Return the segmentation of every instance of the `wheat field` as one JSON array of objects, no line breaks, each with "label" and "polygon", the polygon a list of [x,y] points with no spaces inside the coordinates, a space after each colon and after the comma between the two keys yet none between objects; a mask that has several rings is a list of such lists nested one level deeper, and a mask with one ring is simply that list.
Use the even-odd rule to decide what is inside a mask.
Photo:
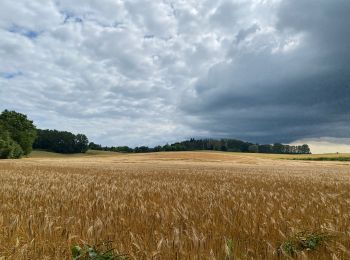
[{"label": "wheat field", "polygon": [[[0,259],[71,259],[70,250],[72,245],[85,243],[96,244],[102,241],[112,241],[113,245],[120,252],[128,255],[130,259],[285,259],[289,257],[276,249],[293,233],[305,230],[319,230],[330,233],[331,238],[316,250],[304,251],[292,257],[300,259],[350,259],[350,162],[289,161],[280,159],[276,156],[259,156],[255,155],[213,152],[170,152],[149,154],[123,154],[99,153],[82,156],[51,156],[36,154],[31,158],[12,161],[0,161]],[[232,247],[228,248],[227,240],[232,242]]]}]

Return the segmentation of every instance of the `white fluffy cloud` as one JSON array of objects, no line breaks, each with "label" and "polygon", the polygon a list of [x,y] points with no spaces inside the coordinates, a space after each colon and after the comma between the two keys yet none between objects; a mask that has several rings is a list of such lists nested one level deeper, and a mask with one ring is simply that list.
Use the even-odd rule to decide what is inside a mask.
[{"label": "white fluffy cloud", "polygon": [[[312,103],[315,109],[298,116],[304,108],[306,94],[298,88],[296,96],[289,103],[272,106],[270,101],[283,97],[282,93],[292,93],[294,83],[306,84],[300,80],[324,73],[348,84],[349,72],[345,70],[345,76],[335,75],[331,67],[343,68],[346,63],[332,62],[329,66],[319,62],[321,58],[335,57],[339,52],[325,53],[332,47],[343,50],[337,39],[349,41],[332,32],[333,41],[325,42],[319,27],[310,23],[301,13],[308,15],[308,10],[304,10],[301,1],[276,0],[264,1],[252,0],[248,1],[232,0],[213,1],[209,0],[165,0],[161,1],[141,0],[86,0],[82,1],[56,0],[2,0],[0,11],[0,109],[14,109],[28,114],[40,128],[53,128],[86,133],[93,141],[108,145],[154,145],[194,136],[230,137],[245,138],[251,141],[291,141],[307,137],[331,136],[325,124],[331,123],[317,114],[317,108],[328,116],[333,115],[322,107],[324,93],[318,94],[320,102]],[[349,106],[334,103],[334,111],[342,111],[333,123],[338,125],[333,137],[350,137],[339,134],[348,125],[345,121]],[[284,123],[284,118],[296,121],[295,128],[277,130],[280,122]],[[321,12],[314,18],[315,22],[337,18]],[[335,6],[348,8],[348,4],[340,0],[334,5],[323,3],[327,8]],[[286,12],[288,8],[298,13],[297,22]],[[327,23],[327,32],[337,28]],[[346,94],[346,88],[339,87],[340,91]],[[312,123],[302,127],[307,119]],[[286,83],[276,89],[275,84]],[[318,127],[325,131],[311,131]],[[271,136],[278,136],[279,140],[272,140]],[[339,96],[334,94],[331,103]],[[344,49],[347,58],[349,52]],[[327,90],[320,88],[327,95]]]}]

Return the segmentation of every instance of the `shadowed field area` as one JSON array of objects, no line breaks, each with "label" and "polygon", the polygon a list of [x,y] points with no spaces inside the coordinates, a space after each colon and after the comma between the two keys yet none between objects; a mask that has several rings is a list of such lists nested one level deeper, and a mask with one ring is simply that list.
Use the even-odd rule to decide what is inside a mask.
[{"label": "shadowed field area", "polygon": [[[331,238],[315,250],[300,252],[295,257],[308,257],[312,259],[350,259],[350,162],[324,162],[281,160],[281,155],[243,154],[212,152],[180,152],[137,154],[121,154],[90,151],[86,156],[58,156],[44,152],[35,152],[32,157],[21,160],[0,162],[0,255],[10,259],[70,259],[70,246],[86,242],[93,244],[109,240],[122,253],[128,254],[131,259],[227,259],[231,256],[241,259],[286,259],[277,248],[297,231],[317,230],[329,233]],[[232,241],[229,247],[227,241]]]}]

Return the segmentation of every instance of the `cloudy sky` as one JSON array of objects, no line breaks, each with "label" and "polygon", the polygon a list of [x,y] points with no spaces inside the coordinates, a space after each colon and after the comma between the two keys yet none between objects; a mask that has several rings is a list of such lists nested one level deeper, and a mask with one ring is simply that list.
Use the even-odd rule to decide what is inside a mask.
[{"label": "cloudy sky", "polygon": [[350,0],[171,0],[0,0],[0,109],[13,109],[27,114],[39,128],[51,128],[85,133],[93,141],[107,145],[156,145],[192,137],[227,137],[262,143],[281,142],[288,143],[311,142],[317,151],[349,151],[350,135]]}]

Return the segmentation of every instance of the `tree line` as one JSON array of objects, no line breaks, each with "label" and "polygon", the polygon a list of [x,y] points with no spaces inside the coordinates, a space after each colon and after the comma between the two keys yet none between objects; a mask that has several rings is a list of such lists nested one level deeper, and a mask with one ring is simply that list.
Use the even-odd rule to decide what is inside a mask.
[{"label": "tree line", "polygon": [[0,159],[16,159],[29,154],[33,148],[60,153],[85,153],[88,149],[89,140],[85,135],[81,134],[76,135],[67,131],[45,130],[37,129],[31,120],[28,119],[26,115],[13,111],[4,110],[0,115]]},{"label": "tree line", "polygon": [[239,152],[262,153],[289,154],[310,154],[311,152],[309,146],[305,144],[297,146],[289,145],[285,145],[280,143],[270,144],[263,144],[261,145],[234,139],[198,139],[192,138],[188,140],[171,144],[167,144],[163,146],[156,146],[152,148],[146,146],[142,146],[133,148],[126,146],[118,146],[114,147],[102,146],[98,144],[91,142],[89,145],[89,149],[96,150],[110,151],[114,152],[135,153],[160,152],[161,151],[186,151],[207,150],[220,151]]},{"label": "tree line", "polygon": [[49,130],[50,129],[45,130],[37,129],[37,137],[33,145],[33,148],[36,149],[46,150],[58,153],[70,154],[75,153],[84,153],[88,150],[88,146],[89,142],[87,137],[83,134],[78,134],[76,135],[72,133],[67,131]]},{"label": "tree line", "polygon": [[311,153],[308,144],[297,146],[285,145],[280,143],[270,144],[256,144],[234,139],[196,139],[192,138],[188,140],[165,145],[152,147],[142,146],[133,148],[126,146],[102,146],[89,141],[85,134],[76,134],[66,131],[51,130],[47,129],[45,130],[37,129],[31,120],[28,119],[26,115],[13,111],[4,110],[0,115],[0,158],[3,159],[19,158],[29,154],[33,148],[60,153],[72,154],[73,153],[84,153],[89,149],[128,153],[140,153],[170,151],[184,151],[207,150],[238,152],[265,153],[288,154],[307,154]]}]

